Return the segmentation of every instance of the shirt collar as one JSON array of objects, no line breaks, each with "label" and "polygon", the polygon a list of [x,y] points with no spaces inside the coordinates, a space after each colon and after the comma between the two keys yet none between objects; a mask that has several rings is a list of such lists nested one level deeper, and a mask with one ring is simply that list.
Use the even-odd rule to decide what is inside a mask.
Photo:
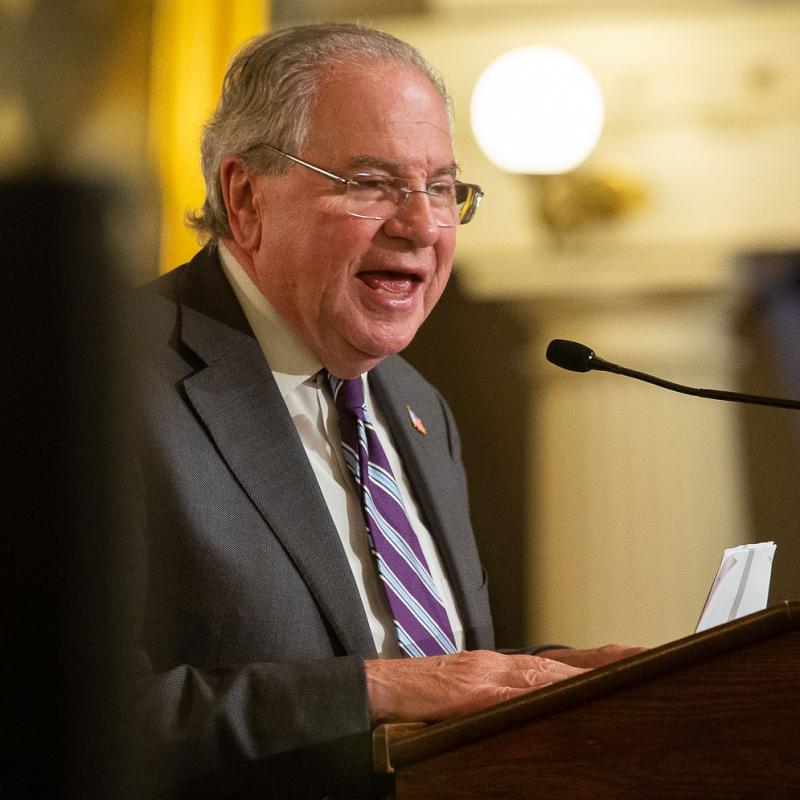
[{"label": "shirt collar", "polygon": [[218,242],[219,255],[223,270],[241,306],[272,372],[283,398],[306,381],[314,380],[322,365],[286,323],[264,296],[235,257],[222,242]]}]

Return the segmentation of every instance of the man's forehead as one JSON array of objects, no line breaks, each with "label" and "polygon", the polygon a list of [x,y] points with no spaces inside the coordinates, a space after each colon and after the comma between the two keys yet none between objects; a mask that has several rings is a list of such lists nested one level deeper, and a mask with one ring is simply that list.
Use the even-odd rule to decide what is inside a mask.
[{"label": "man's forehead", "polygon": [[429,176],[456,175],[457,167],[453,155],[450,121],[444,99],[430,78],[413,65],[387,61],[372,62],[364,64],[341,63],[329,72],[319,86],[305,149],[307,158],[315,157],[327,160],[328,168],[351,172],[379,170],[402,176],[421,175]]},{"label": "man's forehead", "polygon": [[[414,117],[420,114],[421,105],[427,106],[417,121],[427,124],[438,124],[441,117],[445,119],[448,132],[451,126],[446,102],[436,85],[416,66],[399,61],[367,59],[362,61],[344,61],[327,70],[317,86],[315,106],[331,106],[335,109],[348,109],[352,112],[362,108],[366,110],[383,100],[393,107],[393,113],[403,116],[409,114]],[[347,122],[346,115],[340,114],[341,121]]]}]

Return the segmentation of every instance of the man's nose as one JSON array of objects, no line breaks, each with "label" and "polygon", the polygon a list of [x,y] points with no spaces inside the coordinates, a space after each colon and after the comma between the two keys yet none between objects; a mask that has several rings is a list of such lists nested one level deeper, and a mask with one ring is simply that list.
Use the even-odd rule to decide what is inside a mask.
[{"label": "man's nose", "polygon": [[430,246],[437,241],[443,229],[437,222],[435,211],[431,203],[431,198],[425,190],[411,190],[404,193],[395,214],[385,222],[384,229],[388,236],[405,238],[414,242],[416,246]]}]

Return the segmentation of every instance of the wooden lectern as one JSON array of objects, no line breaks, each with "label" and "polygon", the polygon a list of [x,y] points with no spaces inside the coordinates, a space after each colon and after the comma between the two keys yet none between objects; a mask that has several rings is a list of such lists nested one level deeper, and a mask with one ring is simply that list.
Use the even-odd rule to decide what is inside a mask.
[{"label": "wooden lectern", "polygon": [[395,800],[546,798],[550,800],[657,800],[757,798],[761,800],[800,799],[800,601],[787,601],[763,611],[666,645],[474,714],[432,725],[385,725],[376,729],[373,740],[375,769],[395,774]]}]

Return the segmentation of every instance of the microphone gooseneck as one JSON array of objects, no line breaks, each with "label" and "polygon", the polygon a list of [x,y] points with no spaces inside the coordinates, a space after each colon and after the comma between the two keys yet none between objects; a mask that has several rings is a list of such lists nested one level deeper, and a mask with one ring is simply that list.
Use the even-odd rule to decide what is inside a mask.
[{"label": "microphone gooseneck", "polygon": [[717,390],[689,387],[608,362],[597,356],[593,350],[585,345],[569,340],[555,339],[549,343],[546,353],[547,360],[557,366],[574,372],[587,372],[591,370],[605,371],[630,377],[677,392],[705,398],[785,408],[800,409],[800,401],[753,395]]}]

